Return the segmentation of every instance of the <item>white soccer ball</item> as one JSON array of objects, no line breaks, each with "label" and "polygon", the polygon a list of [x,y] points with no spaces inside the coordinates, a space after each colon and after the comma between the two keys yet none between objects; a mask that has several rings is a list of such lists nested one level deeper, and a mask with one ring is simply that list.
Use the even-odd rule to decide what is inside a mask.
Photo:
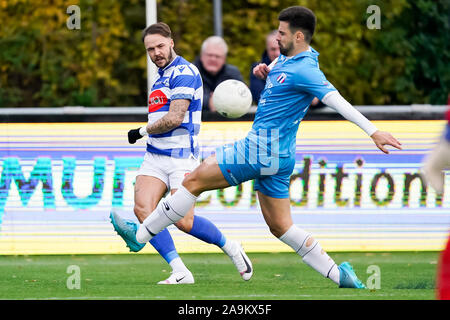
[{"label": "white soccer ball", "polygon": [[217,112],[223,116],[229,118],[238,118],[242,116],[248,112],[251,106],[252,102],[252,96],[251,92],[245,83],[233,79],[229,79],[231,80],[226,80],[220,83],[215,89],[212,97],[214,106]]}]

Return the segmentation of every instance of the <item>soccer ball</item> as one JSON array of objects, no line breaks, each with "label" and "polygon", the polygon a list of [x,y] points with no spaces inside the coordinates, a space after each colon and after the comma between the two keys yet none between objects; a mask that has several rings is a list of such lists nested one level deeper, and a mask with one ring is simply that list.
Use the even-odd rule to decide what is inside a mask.
[{"label": "soccer ball", "polygon": [[212,97],[214,106],[217,112],[223,116],[229,118],[238,118],[247,113],[251,107],[252,101],[252,95],[249,89],[246,84],[238,80],[230,79],[231,80],[226,80],[220,83],[215,89]]}]

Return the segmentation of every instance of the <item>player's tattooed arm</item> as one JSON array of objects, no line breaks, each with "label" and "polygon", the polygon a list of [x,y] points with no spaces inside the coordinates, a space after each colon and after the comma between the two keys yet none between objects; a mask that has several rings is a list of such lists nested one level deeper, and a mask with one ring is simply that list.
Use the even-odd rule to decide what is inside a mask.
[{"label": "player's tattooed arm", "polygon": [[179,99],[171,101],[168,113],[160,119],[153,123],[147,125],[146,130],[148,134],[158,134],[162,133],[167,132],[177,127],[182,123],[191,101],[184,99]]}]

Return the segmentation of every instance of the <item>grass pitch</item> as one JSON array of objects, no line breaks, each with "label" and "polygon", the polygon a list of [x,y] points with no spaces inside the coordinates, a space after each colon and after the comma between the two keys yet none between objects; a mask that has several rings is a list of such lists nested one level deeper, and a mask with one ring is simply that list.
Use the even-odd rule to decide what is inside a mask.
[{"label": "grass pitch", "polygon": [[[316,300],[363,299],[416,300],[435,299],[435,283],[436,269],[439,258],[439,252],[394,252],[380,253],[329,253],[336,262],[350,261],[360,279],[365,283],[372,274],[369,266],[378,266],[380,271],[380,290],[362,290],[340,289],[329,280],[324,278],[301,261],[300,257],[293,253],[250,253],[254,268],[253,278],[247,282],[242,280],[227,256],[223,254],[181,254],[183,260],[193,273],[196,283],[192,285],[156,285],[157,282],[169,276],[170,268],[159,255],[149,254],[97,255],[0,256],[0,299],[119,299],[184,300],[295,300],[312,299]],[[69,289],[67,283],[73,283],[74,270],[80,268],[80,288]],[[76,266],[72,271],[68,266]]]}]

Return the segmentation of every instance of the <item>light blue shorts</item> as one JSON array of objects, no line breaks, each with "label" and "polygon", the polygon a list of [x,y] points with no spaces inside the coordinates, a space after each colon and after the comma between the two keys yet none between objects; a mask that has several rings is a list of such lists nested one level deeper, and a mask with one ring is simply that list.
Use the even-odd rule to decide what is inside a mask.
[{"label": "light blue shorts", "polygon": [[289,193],[290,177],[293,171],[295,164],[295,157],[288,157],[270,156],[256,152],[249,147],[249,143],[247,138],[216,148],[216,156],[221,170],[225,178],[230,185],[234,186],[249,180],[255,180],[254,189],[259,191],[265,195],[275,198],[289,198]]}]

